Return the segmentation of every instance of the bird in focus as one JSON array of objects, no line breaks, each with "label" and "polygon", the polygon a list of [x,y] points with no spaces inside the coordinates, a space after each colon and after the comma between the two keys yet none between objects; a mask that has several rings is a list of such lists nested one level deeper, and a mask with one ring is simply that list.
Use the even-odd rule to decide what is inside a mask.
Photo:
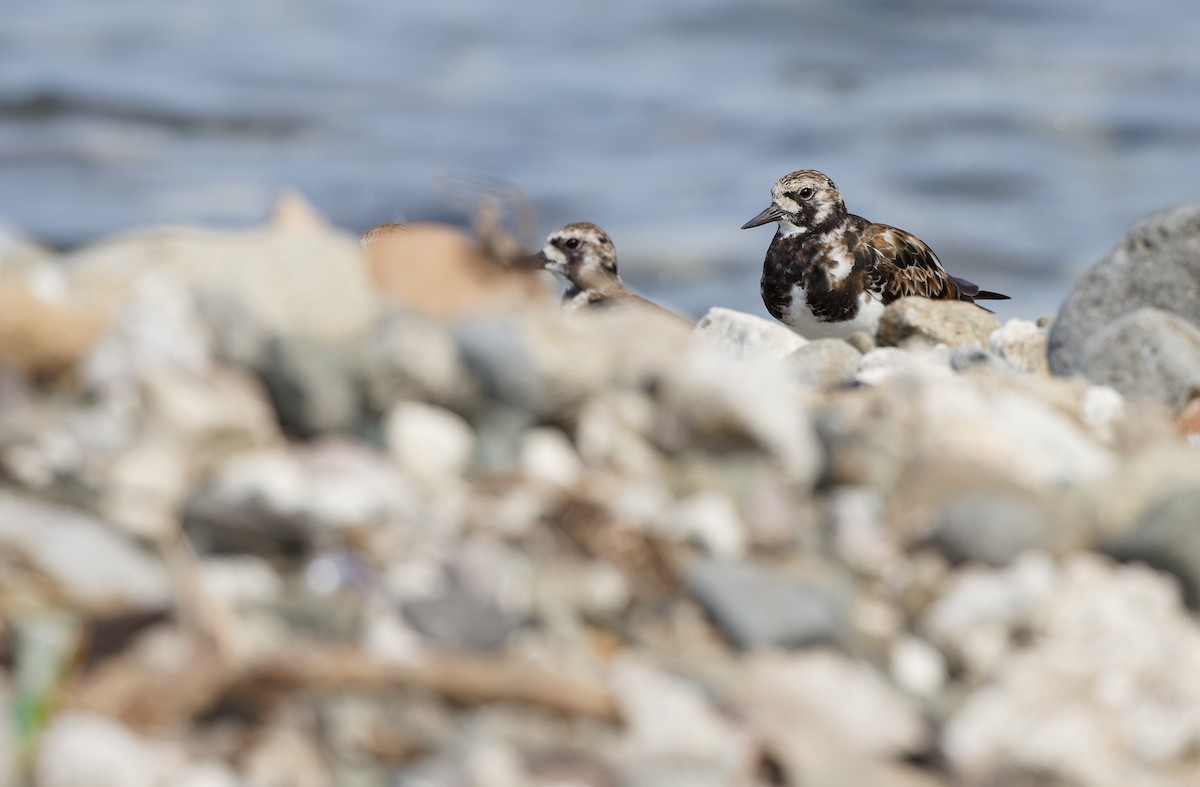
[{"label": "bird in focus", "polygon": [[807,338],[847,337],[859,331],[874,334],[885,306],[905,296],[919,296],[937,300],[1006,300],[1009,296],[985,290],[968,281],[948,274],[931,248],[909,232],[849,213],[833,180],[817,170],[800,170],[781,177],[773,186],[771,205],[742,226],[742,230],[774,222],[778,227],[766,253],[760,287],[764,304],[771,315]]}]

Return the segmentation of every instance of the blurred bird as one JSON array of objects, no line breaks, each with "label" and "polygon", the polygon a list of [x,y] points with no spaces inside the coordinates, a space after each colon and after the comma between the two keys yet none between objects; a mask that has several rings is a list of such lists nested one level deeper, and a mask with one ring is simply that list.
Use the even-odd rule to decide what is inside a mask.
[{"label": "blurred bird", "polygon": [[585,221],[564,225],[550,234],[542,250],[532,259],[560,279],[564,283],[563,308],[569,312],[612,305],[633,306],[651,309],[681,319],[683,318],[627,290],[618,275],[615,247],[606,233],[597,225]]},{"label": "blurred bird", "polygon": [[801,170],[785,175],[773,185],[771,205],[741,227],[747,229],[776,221],[778,228],[766,254],[760,287],[766,309],[776,318],[807,338],[846,337],[861,330],[874,335],[885,306],[900,298],[915,295],[937,300],[1006,300],[1009,296],[980,289],[976,284],[947,274],[932,250],[913,234],[848,213],[835,183],[823,173],[813,170]]}]

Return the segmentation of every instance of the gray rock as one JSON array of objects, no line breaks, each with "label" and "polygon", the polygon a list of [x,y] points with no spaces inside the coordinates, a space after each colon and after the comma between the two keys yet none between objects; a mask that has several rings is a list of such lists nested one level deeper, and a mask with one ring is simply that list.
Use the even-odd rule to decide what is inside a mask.
[{"label": "gray rock", "polygon": [[351,365],[342,351],[326,343],[306,337],[280,337],[268,340],[262,364],[261,377],[269,393],[281,425],[288,433],[304,438],[311,437],[324,432],[351,431],[360,417],[360,396]]},{"label": "gray rock", "polygon": [[446,594],[432,598],[411,600],[403,604],[404,614],[414,628],[438,645],[451,648],[481,651],[500,649],[522,623],[494,602],[459,587],[452,587]]},{"label": "gray rock", "polygon": [[960,301],[939,301],[918,297],[907,297],[894,302],[886,307],[880,319],[877,335],[880,344],[894,346],[913,341],[929,344],[946,344],[952,346],[963,344],[984,348],[988,346],[990,335],[999,327],[995,316],[976,305]]},{"label": "gray rock", "polygon": [[1010,371],[1009,365],[1003,363],[999,357],[987,350],[967,345],[961,345],[950,350],[948,357],[948,362],[951,369],[959,373],[967,373],[987,370],[1002,371]]},{"label": "gray rock", "polygon": [[798,378],[804,383],[817,387],[832,386],[851,379],[856,373],[862,358],[862,352],[843,339],[827,338],[814,340],[799,348],[788,357]]},{"label": "gray rock", "polygon": [[540,372],[535,355],[519,329],[513,322],[496,318],[466,322],[456,327],[455,334],[465,362],[470,370],[483,384],[486,394],[528,412],[537,412],[543,407],[543,395],[540,389]]},{"label": "gray rock", "polygon": [[1026,550],[1046,547],[1052,535],[1052,526],[1045,512],[1030,501],[996,492],[978,492],[958,495],[947,501],[935,517],[931,536],[932,540],[949,559],[956,562],[977,561],[993,565],[1004,565]]},{"label": "gray rock", "polygon": [[1200,609],[1200,487],[1184,488],[1166,496],[1146,511],[1129,530],[1113,538],[1107,546],[1106,552],[1121,560],[1142,562],[1175,575],[1181,582],[1187,603],[1194,609]]},{"label": "gray rock", "polygon": [[[455,327],[454,334],[465,362],[490,397],[502,404],[547,419],[567,418],[597,389],[619,377],[622,351],[630,357],[656,349],[656,334],[631,332],[637,318],[629,313],[569,316],[556,312],[531,311],[517,316],[482,318],[461,323]],[[649,368],[660,365],[666,354],[660,352]],[[643,348],[634,348],[631,340],[644,339]]]},{"label": "gray rock", "polygon": [[808,342],[805,338],[782,325],[756,316],[721,307],[714,307],[698,322],[694,330],[697,337],[731,357],[742,359],[755,357],[784,358],[804,346]]},{"label": "gray rock", "polygon": [[745,562],[704,561],[693,565],[686,579],[689,591],[709,612],[717,624],[737,646],[744,648],[763,646],[799,647],[838,641],[844,626],[847,604],[829,589],[816,582],[788,578]]},{"label": "gray rock", "polygon": [[354,361],[363,384],[367,406],[372,413],[381,415],[387,412],[398,402],[408,400],[425,401],[457,410],[469,408],[478,396],[478,384],[468,370],[453,337],[444,327],[417,313],[391,308],[373,327],[366,339],[358,345]]},{"label": "gray rock", "polygon": [[1188,203],[1153,214],[1136,224],[1123,241],[1082,277],[1064,303],[1051,329],[1048,348],[1050,367],[1055,374],[1066,375],[1081,372],[1083,353],[1096,335],[1127,313],[1148,306],[1176,314],[1193,325],[1200,325],[1200,298],[1195,297],[1200,284],[1200,203]]},{"label": "gray rock", "polygon": [[173,601],[170,578],[162,562],[102,522],[80,512],[6,492],[0,492],[0,552],[20,555],[28,564],[50,581],[54,595],[63,599],[74,608],[88,614],[109,615],[167,609]]},{"label": "gray rock", "polygon": [[1150,398],[1164,403],[1173,409],[1182,408],[1200,385],[1200,323],[1192,323],[1167,311],[1151,308],[1141,308],[1123,315],[1095,335],[1079,352],[1077,370],[1094,383],[1111,386],[1129,398]]},{"label": "gray rock", "polygon": [[791,479],[801,483],[812,483],[820,469],[822,454],[813,426],[803,405],[803,387],[789,377],[783,364],[762,357],[739,361],[705,347],[694,347],[671,361],[662,371],[658,388],[659,412],[652,426],[654,443],[669,451],[686,450],[701,446],[717,451],[756,446],[776,455]]}]

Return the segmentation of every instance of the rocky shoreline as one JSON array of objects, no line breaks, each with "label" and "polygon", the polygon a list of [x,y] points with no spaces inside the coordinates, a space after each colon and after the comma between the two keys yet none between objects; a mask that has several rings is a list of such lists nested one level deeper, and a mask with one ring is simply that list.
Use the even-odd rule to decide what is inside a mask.
[{"label": "rocky shoreline", "polygon": [[1082,280],[1056,319],[1004,322],[969,304],[905,300],[888,307],[877,336],[807,341],[774,322],[714,308],[693,329],[635,310],[564,316],[537,274],[505,268],[495,246],[438,226],[414,226],[366,249],[290,199],[270,226],[240,233],[169,229],[128,234],[58,256],[13,232],[0,235],[0,712],[0,785],[244,787],[350,785],[587,786],[774,785],[1182,787],[1200,782],[1200,697],[1190,667],[1200,661],[1200,403],[1200,205],[1182,206],[1149,218]]}]

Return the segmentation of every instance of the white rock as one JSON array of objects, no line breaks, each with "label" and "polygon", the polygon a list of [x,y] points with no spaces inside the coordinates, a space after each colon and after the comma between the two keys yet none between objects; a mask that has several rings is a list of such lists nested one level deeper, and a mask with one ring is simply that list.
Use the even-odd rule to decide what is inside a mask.
[{"label": "white rock", "polygon": [[135,443],[119,453],[103,468],[101,508],[107,517],[131,533],[150,539],[171,535],[177,525],[177,514],[193,481],[226,456],[254,448],[276,444],[282,440],[271,408],[258,384],[242,374],[225,368],[202,374],[159,368],[145,371],[140,388],[141,408],[139,430]]},{"label": "white rock", "polygon": [[198,773],[179,749],[171,746],[142,739],[114,720],[85,711],[68,711],[56,717],[41,736],[34,767],[38,787],[166,787],[179,784],[214,786],[231,782],[206,779],[213,767],[205,764]]},{"label": "white rock", "polygon": [[241,783],[235,771],[227,764],[215,761],[208,761],[198,763],[177,775],[174,787],[240,787]]},{"label": "white rock", "polygon": [[1024,371],[1038,373],[1048,373],[1047,346],[1049,330],[1038,327],[1033,321],[1021,319],[1009,319],[990,334],[989,345],[992,352],[1013,366]]},{"label": "white rock", "polygon": [[15,551],[53,582],[55,588],[77,609],[94,614],[116,614],[124,612],[163,610],[172,604],[171,578],[160,561],[105,524],[80,512],[0,491],[0,548]]},{"label": "white rock", "polygon": [[750,656],[746,661],[746,672],[737,692],[760,729],[770,729],[797,738],[816,732],[816,740],[826,739],[835,742],[838,748],[862,756],[887,758],[921,750],[926,744],[929,732],[913,704],[868,666],[840,654],[822,650],[793,654],[764,652]]},{"label": "white rock", "polygon": [[177,371],[201,375],[212,368],[214,348],[212,338],[184,281],[176,275],[162,270],[149,272],[135,281],[128,300],[119,311],[115,323],[81,363],[81,376],[86,385],[95,390],[109,392],[116,388],[135,386],[146,374],[157,371]]},{"label": "white rock", "polygon": [[520,460],[523,474],[528,479],[557,486],[568,487],[575,485],[583,477],[585,470],[582,460],[567,436],[557,429],[548,427],[539,427],[528,431],[524,437],[521,448]]},{"label": "white rock", "polygon": [[694,541],[702,546],[711,557],[734,560],[744,557],[747,547],[747,529],[735,505],[725,494],[709,490],[696,493],[678,501],[665,513],[660,527],[662,531],[682,540]]},{"label": "white rock", "polygon": [[621,761],[644,764],[665,760],[701,760],[722,777],[715,784],[740,784],[754,769],[754,752],[749,736],[715,711],[697,686],[645,664],[624,659],[613,669],[610,681],[624,724],[625,733]]},{"label": "white rock", "polygon": [[244,787],[277,787],[282,784],[291,787],[330,787],[333,783],[332,776],[315,740],[297,724],[286,721],[272,725],[252,738],[251,746],[242,756],[242,774]]},{"label": "white rock", "polygon": [[478,741],[470,747],[464,758],[465,781],[467,787],[524,787],[530,784],[532,779],[525,766],[524,758],[511,744],[491,738],[487,738]]},{"label": "white rock", "polygon": [[364,648],[372,657],[388,663],[415,665],[425,656],[425,650],[422,637],[407,622],[391,600],[382,598],[373,598],[367,604],[363,615],[362,632],[362,643]]},{"label": "white rock", "polygon": [[280,574],[263,558],[248,554],[206,557],[201,563],[201,579],[207,592],[215,598],[232,607],[269,604],[279,599],[283,591],[283,581]]},{"label": "white rock", "polygon": [[897,686],[912,695],[923,698],[933,698],[945,685],[948,675],[946,660],[938,650],[926,641],[908,634],[894,643],[889,654],[889,665],[892,678]]},{"label": "white rock", "polygon": [[389,451],[406,473],[427,483],[436,484],[460,480],[471,462],[475,447],[475,436],[469,425],[459,416],[445,409],[418,402],[400,402],[387,414],[384,428]]},{"label": "white rock", "polygon": [[606,500],[607,509],[617,518],[639,528],[650,529],[665,516],[666,512],[673,503],[669,490],[659,483],[635,479],[621,485]]},{"label": "white rock", "polygon": [[694,330],[695,336],[725,354],[736,359],[745,359],[758,357],[770,359],[782,359],[806,344],[806,339],[782,325],[752,315],[721,307],[713,307],[698,323]]},{"label": "white rock", "polygon": [[1126,413],[1124,397],[1116,390],[1108,386],[1089,386],[1085,392],[1081,404],[1081,415],[1094,436],[1106,444],[1111,445],[1115,440],[1117,424]]},{"label": "white rock", "polygon": [[16,723],[17,716],[12,700],[12,694],[7,676],[0,676],[0,787],[18,787],[18,766],[19,762]]},{"label": "white rock", "polygon": [[1057,591],[1043,596],[1029,617],[1026,635],[1032,642],[1019,656],[1005,661],[993,681],[973,693],[950,720],[944,733],[944,750],[957,773],[967,781],[980,784],[1003,774],[1036,773],[1051,781],[1093,787],[1136,785],[1183,787],[1196,783],[1195,752],[1200,745],[1200,686],[1195,679],[1195,665],[1200,663],[1200,624],[1182,607],[1177,586],[1170,578],[1138,565],[1120,566],[1082,552],[1066,559]]},{"label": "white rock", "polygon": [[965,665],[973,676],[980,678],[989,676],[1002,665],[1016,645],[1017,635],[1030,621],[1036,609],[1059,589],[1061,578],[1051,559],[1043,553],[1026,553],[1008,566],[997,571],[970,566],[952,575],[942,596],[927,609],[921,621],[921,629],[936,644]]}]

